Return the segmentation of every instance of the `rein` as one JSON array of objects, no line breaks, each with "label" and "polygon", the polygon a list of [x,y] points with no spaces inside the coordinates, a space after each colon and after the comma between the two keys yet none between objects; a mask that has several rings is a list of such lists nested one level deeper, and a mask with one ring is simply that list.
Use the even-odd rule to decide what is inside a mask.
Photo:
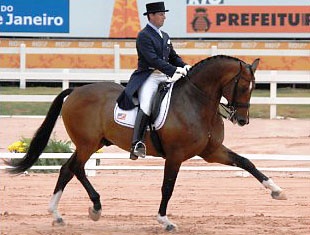
[{"label": "rein", "polygon": [[210,101],[210,97],[206,96],[208,95],[198,87],[190,80],[189,76],[185,75],[187,76],[184,76],[184,77],[188,82],[190,85],[190,86],[194,88],[197,92],[196,94],[198,94],[202,99],[199,101],[204,101],[205,104],[209,99]]}]

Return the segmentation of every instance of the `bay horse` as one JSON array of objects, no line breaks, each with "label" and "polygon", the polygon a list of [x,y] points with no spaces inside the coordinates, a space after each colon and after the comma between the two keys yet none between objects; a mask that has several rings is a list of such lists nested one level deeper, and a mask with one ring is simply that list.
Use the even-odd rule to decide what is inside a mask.
[{"label": "bay horse", "polygon": [[[237,58],[223,55],[219,55],[204,59],[193,66],[186,76],[175,82],[172,92],[170,106],[165,124],[158,132],[165,155],[164,177],[161,190],[162,196],[158,213],[157,220],[168,232],[177,228],[167,217],[167,205],[172,195],[179,170],[182,163],[195,156],[199,156],[207,162],[213,162],[241,168],[249,172],[266,188],[270,190],[272,198],[282,200],[286,199],[284,191],[269,178],[257,169],[251,161],[239,155],[223,145],[224,135],[224,123],[219,111],[220,100],[223,95],[228,101],[226,108],[229,120],[241,126],[249,124],[249,117],[250,97],[255,85],[255,72],[259,63],[257,58],[252,64],[248,64]],[[60,225],[65,224],[58,210],[58,205],[62,194],[69,181],[76,176],[87,192],[93,204],[89,209],[89,217],[96,222],[100,218],[102,209],[99,195],[86,176],[84,166],[92,154],[104,146],[116,145],[125,150],[129,151],[131,146],[131,140],[133,129],[115,124],[113,113],[117,98],[124,88],[122,85],[111,82],[98,83],[86,85],[73,89],[69,88],[61,92],[54,100],[43,122],[35,134],[30,144],[28,151],[20,161],[6,163],[12,166],[8,172],[15,173],[21,173],[31,167],[39,157],[46,145],[59,115],[61,111],[66,130],[76,147],[75,151],[66,163],[61,167],[59,177],[49,205],[49,211],[54,217],[53,223]],[[159,156],[152,144],[149,131],[145,140],[148,155]]]}]

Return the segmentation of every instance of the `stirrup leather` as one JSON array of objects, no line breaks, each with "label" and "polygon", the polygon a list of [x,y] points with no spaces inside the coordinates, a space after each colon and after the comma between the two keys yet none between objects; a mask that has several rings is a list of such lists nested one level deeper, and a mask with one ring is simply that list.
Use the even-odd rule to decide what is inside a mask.
[{"label": "stirrup leather", "polygon": [[146,146],[142,141],[138,141],[135,145],[133,150],[133,154],[139,157],[145,158],[146,152]]}]

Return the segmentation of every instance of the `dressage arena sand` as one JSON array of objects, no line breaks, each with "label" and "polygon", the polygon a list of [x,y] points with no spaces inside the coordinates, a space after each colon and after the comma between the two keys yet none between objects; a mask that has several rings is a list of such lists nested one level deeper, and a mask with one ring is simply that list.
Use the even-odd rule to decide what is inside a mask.
[{"label": "dressage arena sand", "polygon": [[[95,188],[100,194],[103,207],[101,219],[97,222],[91,221],[88,217],[88,208],[91,204],[86,192],[78,181],[74,178],[68,185],[60,202],[59,209],[66,223],[65,227],[58,227],[52,226],[52,218],[47,211],[47,206],[59,174],[35,174],[15,176],[9,176],[0,170],[0,198],[1,234],[23,234],[28,235],[45,234],[59,234],[68,235],[87,234],[118,235],[167,234],[157,222],[156,217],[161,195],[160,190],[163,174],[160,170],[149,171],[137,170],[107,170],[97,172],[97,176],[89,178]],[[181,170],[168,209],[168,215],[172,222],[178,224],[178,231],[174,233],[183,235],[208,234],[228,235],[253,234],[290,234],[303,235],[310,234],[310,173],[264,172],[269,176],[280,186],[284,189],[288,197],[288,201],[278,201],[271,199],[269,192],[260,185],[252,176],[246,177],[233,171],[212,172],[208,171],[187,171]],[[294,154],[310,154],[310,120],[270,120],[252,119],[250,125],[241,128],[225,121],[225,145],[239,153]],[[43,120],[36,118],[29,119],[19,118],[0,118],[0,152],[6,152],[7,146],[21,137],[31,137]],[[310,167],[310,161],[260,161],[252,161],[259,167]],[[102,160],[101,165],[163,165],[163,160],[146,160],[140,159],[136,161],[124,160]],[[57,139],[65,140],[68,138],[63,127],[62,120],[59,119],[54,130]],[[205,166],[208,164],[200,160],[193,160],[183,164]],[[115,147],[109,147],[104,151],[115,152],[122,151]]]}]

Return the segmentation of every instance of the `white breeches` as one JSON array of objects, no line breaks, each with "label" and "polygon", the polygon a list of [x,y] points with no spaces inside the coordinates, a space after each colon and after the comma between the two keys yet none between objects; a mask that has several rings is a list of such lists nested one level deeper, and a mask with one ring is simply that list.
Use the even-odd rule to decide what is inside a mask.
[{"label": "white breeches", "polygon": [[140,105],[140,109],[147,115],[149,116],[151,113],[151,105],[154,97],[157,91],[158,87],[161,82],[165,82],[167,81],[167,77],[165,74],[153,72],[147,79],[140,88],[138,92],[138,97]]}]

